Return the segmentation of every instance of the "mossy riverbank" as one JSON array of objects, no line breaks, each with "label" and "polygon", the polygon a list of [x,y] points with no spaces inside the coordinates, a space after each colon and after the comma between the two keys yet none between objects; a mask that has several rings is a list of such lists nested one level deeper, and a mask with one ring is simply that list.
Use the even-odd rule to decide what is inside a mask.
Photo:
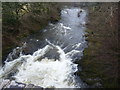
[{"label": "mossy riverbank", "polygon": [[[76,62],[82,69],[82,71],[77,72],[81,79],[91,87],[94,87],[115,88],[119,87],[118,82],[118,58],[120,58],[120,54],[119,53],[120,49],[118,45],[118,3],[98,3],[87,7],[89,12],[88,17],[89,22],[88,20],[87,28],[86,33],[87,31],[86,37],[86,41],[88,41],[88,46],[84,51],[84,55],[81,60]],[[60,11],[59,7],[60,6],[55,3],[36,3],[32,3],[30,8],[29,6],[30,2],[27,7],[30,9],[23,8],[21,13],[21,9],[15,9],[18,7],[11,8],[9,8],[14,6],[5,5],[5,8],[10,9],[9,13],[7,13],[8,11],[3,12],[3,34],[2,39],[3,56],[3,60],[5,60],[5,59],[8,54],[14,47],[19,46],[20,46],[21,42],[21,39],[29,35],[36,33],[40,30],[47,26],[49,22],[55,22],[59,20],[60,18]],[[18,19],[11,18],[13,14],[14,15],[16,16],[14,17]],[[16,14],[21,16],[17,17]],[[13,3],[10,4],[13,5]],[[5,4],[7,3],[2,3]],[[10,17],[9,19],[7,18]]]},{"label": "mossy riverbank", "polygon": [[2,29],[2,60],[4,61],[9,52],[11,52],[13,48],[17,47],[15,46],[20,46],[22,42],[21,43],[21,39],[22,39],[27,36],[36,33],[41,30],[48,25],[48,23],[52,22],[53,23],[59,20],[60,18],[60,7],[58,3],[40,3],[26,3],[14,2],[9,3],[5,2],[6,3],[2,3],[3,13],[2,13],[3,15],[2,20],[3,18],[2,24],[3,22]]},{"label": "mossy riverbank", "polygon": [[118,46],[118,3],[98,3],[98,4],[91,6],[88,7],[88,13],[89,11],[87,28],[86,32],[88,33],[84,36],[86,36],[86,41],[88,41],[88,47],[84,50],[84,54],[81,60],[76,62],[77,63],[81,66],[82,70],[82,71],[77,72],[77,73],[85,83],[86,83],[92,88],[96,87],[97,88],[117,88],[119,87],[118,78],[118,59],[120,55],[119,52],[120,48]]}]

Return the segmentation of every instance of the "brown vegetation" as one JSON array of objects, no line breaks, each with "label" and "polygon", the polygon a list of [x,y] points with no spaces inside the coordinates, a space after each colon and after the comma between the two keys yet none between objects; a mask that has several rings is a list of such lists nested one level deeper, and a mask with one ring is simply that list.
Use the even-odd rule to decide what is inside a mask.
[{"label": "brown vegetation", "polygon": [[81,61],[80,62],[76,62],[79,63],[81,67],[82,65],[82,71],[77,73],[79,74],[82,79],[83,80],[89,85],[92,87],[98,87],[111,88],[115,88],[119,87],[118,84],[118,59],[120,56],[119,52],[120,48],[118,46],[118,3],[98,3],[97,5],[89,7],[89,13],[88,17],[89,21],[88,25],[88,29],[86,30],[87,34],[85,35],[88,42],[88,49],[87,47],[84,51],[84,55]]},{"label": "brown vegetation", "polygon": [[20,45],[21,43],[21,39],[31,34],[33,34],[37,32],[43,28],[50,22],[54,22],[59,20],[60,18],[60,9],[58,4],[56,3],[16,3],[10,3],[4,2],[6,3],[2,3],[3,13],[3,20],[2,31],[3,29],[2,36],[2,52],[3,60],[5,60],[6,56],[12,49],[13,48]]}]

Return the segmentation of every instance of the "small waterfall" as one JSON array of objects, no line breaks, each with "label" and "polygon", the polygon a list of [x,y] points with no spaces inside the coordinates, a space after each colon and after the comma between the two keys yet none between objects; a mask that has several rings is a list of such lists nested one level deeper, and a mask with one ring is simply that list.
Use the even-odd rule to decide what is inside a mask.
[{"label": "small waterfall", "polygon": [[[0,79],[11,78],[17,81],[18,82],[20,82],[28,84],[32,84],[46,88],[80,88],[84,87],[84,86],[83,82],[79,79],[77,79],[77,76],[73,74],[78,70],[77,64],[73,63],[76,59],[81,58],[82,54],[83,56],[83,51],[86,46],[86,42],[84,36],[85,25],[81,24],[86,21],[86,12],[81,13],[80,17],[76,16],[80,10],[79,8],[71,8],[69,9],[63,9],[61,12],[61,19],[58,23],[54,24],[49,24],[48,28],[44,29],[42,33],[42,37],[41,34],[36,35],[36,39],[32,37],[32,40],[31,38],[27,39],[23,46],[15,48],[8,56],[5,62],[5,64],[0,70]],[[37,48],[37,50],[33,51],[32,54],[24,54],[23,51],[24,48],[28,48],[32,49]],[[31,46],[31,47],[28,46],[32,45]]]},{"label": "small waterfall", "polygon": [[[18,72],[13,76],[11,77],[14,77],[16,81],[31,84],[29,83],[34,84],[39,86],[48,87],[66,88],[68,88],[73,87],[71,88],[79,87],[76,83],[74,77],[74,72],[78,71],[77,70],[77,64],[72,63],[71,58],[66,57],[66,55],[64,51],[58,46],[53,44],[48,41],[49,45],[47,45],[43,48],[38,50],[31,55],[22,55],[17,59],[16,59],[13,61],[8,62],[5,64],[5,68],[3,69],[3,73],[1,75],[5,76],[7,74],[16,68],[17,68]],[[53,49],[55,49],[57,54],[58,52],[59,54],[59,59],[57,60],[53,59],[49,59],[46,57],[43,56],[49,51]]]}]

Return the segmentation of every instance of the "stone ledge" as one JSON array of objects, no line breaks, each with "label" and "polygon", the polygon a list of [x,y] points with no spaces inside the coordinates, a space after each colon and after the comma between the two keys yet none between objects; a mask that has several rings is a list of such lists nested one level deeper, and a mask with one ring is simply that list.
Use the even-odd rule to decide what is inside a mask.
[{"label": "stone ledge", "polygon": [[2,82],[0,84],[0,90],[7,88],[38,88],[42,90],[43,88],[39,86],[35,86],[34,84],[26,84],[18,82],[17,82],[14,80],[4,79],[6,80],[2,80]]}]

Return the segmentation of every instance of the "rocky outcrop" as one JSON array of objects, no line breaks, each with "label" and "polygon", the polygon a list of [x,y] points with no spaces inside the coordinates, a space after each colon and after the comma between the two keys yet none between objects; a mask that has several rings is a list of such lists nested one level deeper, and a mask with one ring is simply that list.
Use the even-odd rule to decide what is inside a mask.
[{"label": "rocky outcrop", "polygon": [[4,79],[6,80],[2,80],[0,83],[0,90],[7,88],[40,88],[38,89],[43,90],[43,87],[32,85],[34,84],[26,84],[14,81],[15,80]]}]

